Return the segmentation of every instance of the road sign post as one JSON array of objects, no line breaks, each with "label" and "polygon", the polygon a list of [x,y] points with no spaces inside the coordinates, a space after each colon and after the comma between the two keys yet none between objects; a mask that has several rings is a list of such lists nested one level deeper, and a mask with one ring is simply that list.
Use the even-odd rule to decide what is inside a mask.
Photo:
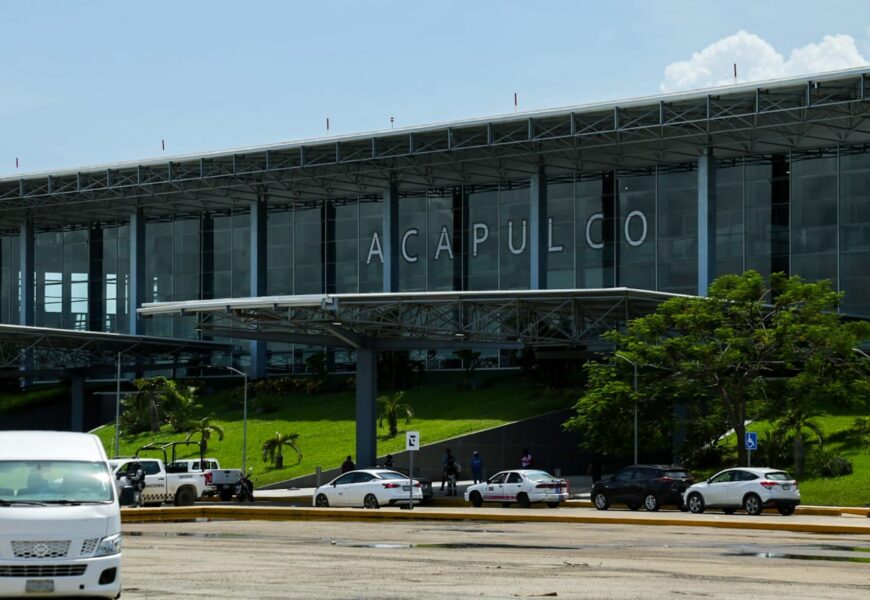
[{"label": "road sign post", "polygon": [[751,456],[752,452],[758,450],[758,436],[757,432],[745,432],[745,448],[747,451],[747,467],[751,467]]},{"label": "road sign post", "polygon": [[409,453],[409,502],[408,509],[413,511],[413,492],[414,488],[413,477],[413,461],[414,453],[419,449],[420,443],[419,431],[408,431],[406,434],[406,449]]}]

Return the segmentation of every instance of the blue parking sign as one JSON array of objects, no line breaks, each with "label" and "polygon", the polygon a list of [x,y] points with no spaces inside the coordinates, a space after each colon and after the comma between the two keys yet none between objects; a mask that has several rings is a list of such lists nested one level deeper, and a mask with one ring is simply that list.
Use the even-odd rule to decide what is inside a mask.
[{"label": "blue parking sign", "polygon": [[757,450],[758,446],[758,439],[757,432],[745,432],[745,449],[753,451]]}]

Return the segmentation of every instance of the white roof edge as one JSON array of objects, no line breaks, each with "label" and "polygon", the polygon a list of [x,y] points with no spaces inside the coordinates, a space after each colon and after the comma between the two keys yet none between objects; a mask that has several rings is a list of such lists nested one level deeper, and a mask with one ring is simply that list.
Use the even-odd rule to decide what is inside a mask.
[{"label": "white roof edge", "polygon": [[341,305],[341,300],[358,301],[382,299],[435,300],[443,299],[447,300],[459,297],[483,297],[488,298],[499,297],[564,295],[569,294],[584,296],[605,295],[645,295],[659,297],[688,297],[682,294],[623,287],[612,288],[525,290],[460,291],[410,292],[380,293],[291,295],[180,301],[149,303],[143,304],[137,311],[140,315],[150,316],[189,312],[194,313],[279,307],[319,307],[332,301],[337,301]]},{"label": "white roof edge", "polygon": [[234,155],[287,149],[332,143],[360,141],[375,137],[382,137],[427,132],[452,127],[465,127],[518,120],[528,118],[554,116],[571,112],[577,113],[590,112],[615,108],[626,108],[664,101],[676,101],[701,98],[712,94],[733,94],[751,91],[759,88],[786,87],[800,83],[829,81],[870,72],[870,64],[859,67],[801,75],[797,76],[676,92],[583,104],[451,121],[435,122],[421,125],[369,131],[352,134],[314,138],[179,155],[83,166],[76,168],[30,172],[19,175],[0,177],[0,183],[54,176],[67,176],[83,173],[118,169],[164,165],[170,162],[182,162],[202,159],[230,157]]}]

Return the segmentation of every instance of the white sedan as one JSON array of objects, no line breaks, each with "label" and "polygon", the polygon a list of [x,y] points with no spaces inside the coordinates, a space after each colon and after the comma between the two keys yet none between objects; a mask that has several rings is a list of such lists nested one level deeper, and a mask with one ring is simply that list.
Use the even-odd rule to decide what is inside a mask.
[{"label": "white sedan", "polygon": [[500,472],[491,477],[488,481],[470,486],[466,490],[464,496],[474,507],[480,507],[483,502],[500,502],[506,506],[514,502],[523,508],[529,507],[532,503],[545,502],[550,508],[555,508],[568,498],[568,486],[567,481],[553,476],[545,471],[537,470],[514,470]]},{"label": "white sedan", "polygon": [[410,500],[415,504],[422,502],[423,494],[420,482],[411,480],[405,475],[388,469],[365,469],[346,472],[330,482],[317,488],[313,496],[313,505],[317,507],[342,506],[359,507],[376,509],[383,505],[408,504]]},{"label": "white sedan", "polygon": [[769,468],[733,468],[724,470],[705,481],[692,485],[684,491],[684,503],[692,513],[701,513],[708,508],[718,508],[727,514],[732,514],[741,506],[749,515],[759,515],[766,506],[775,506],[782,515],[792,515],[801,498],[797,483],[787,472]]}]

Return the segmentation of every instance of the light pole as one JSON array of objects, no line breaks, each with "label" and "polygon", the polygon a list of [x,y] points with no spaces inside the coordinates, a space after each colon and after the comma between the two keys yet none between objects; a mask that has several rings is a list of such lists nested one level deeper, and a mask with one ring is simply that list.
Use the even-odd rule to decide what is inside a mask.
[{"label": "light pole", "polygon": [[118,351],[117,356],[116,390],[115,432],[114,439],[114,456],[117,457],[120,455],[119,448],[120,412],[121,398],[121,367],[122,353]]},{"label": "light pole", "polygon": [[224,368],[244,378],[243,403],[243,417],[242,468],[243,475],[247,473],[246,465],[247,445],[247,409],[248,387],[248,377],[246,373],[231,366],[224,365]]},{"label": "light pole", "polygon": [[637,375],[637,364],[633,361],[618,353],[614,353],[614,356],[623,360],[632,365],[633,369],[633,386],[635,398],[634,401],[634,458],[634,465],[638,464],[638,409],[637,394],[638,390]]}]

